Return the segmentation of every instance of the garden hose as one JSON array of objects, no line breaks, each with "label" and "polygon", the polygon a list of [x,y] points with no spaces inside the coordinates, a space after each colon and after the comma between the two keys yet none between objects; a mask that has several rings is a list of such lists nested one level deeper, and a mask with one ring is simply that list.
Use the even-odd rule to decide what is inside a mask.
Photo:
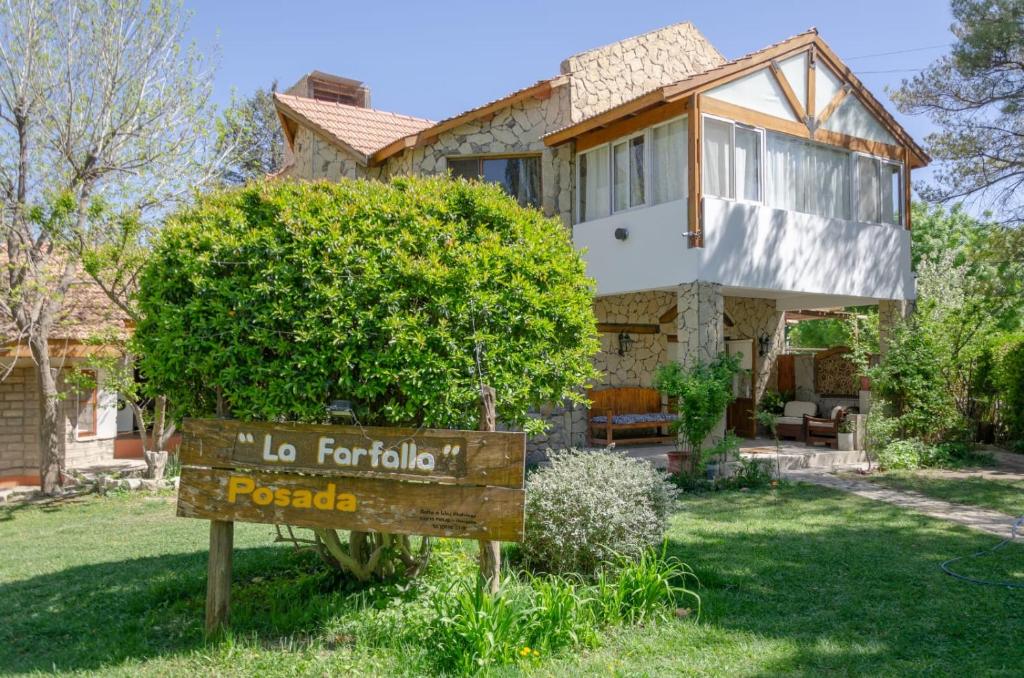
[{"label": "garden hose", "polygon": [[949,566],[955,562],[993,554],[1017,538],[1018,530],[1024,522],[1024,513],[1013,524],[1011,528],[1011,536],[1003,540],[990,549],[985,549],[969,555],[952,558],[940,564],[941,569],[948,574],[958,579],[972,583],[982,585],[999,586],[1012,589],[1024,589],[1024,582],[995,581],[980,579],[960,574],[952,570]]}]

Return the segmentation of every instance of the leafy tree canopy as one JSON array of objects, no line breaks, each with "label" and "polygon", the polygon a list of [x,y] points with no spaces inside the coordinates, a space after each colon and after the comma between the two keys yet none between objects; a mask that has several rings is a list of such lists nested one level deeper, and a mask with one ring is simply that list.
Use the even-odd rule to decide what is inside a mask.
[{"label": "leafy tree canopy", "polygon": [[229,185],[240,185],[252,180],[262,179],[267,175],[280,169],[284,158],[284,139],[272,97],[278,88],[275,80],[268,89],[259,89],[245,99],[233,94],[231,102],[217,122],[216,150],[224,159],[220,175],[222,181]]},{"label": "leafy tree canopy", "polygon": [[1024,0],[952,0],[951,7],[955,22],[951,28],[956,40],[951,53],[940,58],[894,93],[894,99],[902,112],[928,115],[940,130],[927,136],[928,151],[944,165],[936,176],[936,185],[921,188],[923,197],[930,201],[950,201],[972,196],[983,197],[1011,223],[1020,224],[1024,219],[1024,146],[1021,142],[1024,126]]},{"label": "leafy tree canopy", "polygon": [[200,197],[196,206],[174,215],[158,240],[141,280],[140,303],[144,316],[136,332],[143,373],[157,392],[167,393],[181,415],[213,415],[220,399],[229,415],[243,419],[323,421],[329,401],[349,398],[360,423],[476,427],[481,383],[496,389],[498,417],[509,423],[524,424],[529,406],[580,396],[576,390],[594,374],[590,359],[597,348],[591,284],[562,224],[516,204],[496,186],[437,178],[400,178],[389,183],[358,181],[327,183],[261,182]]}]

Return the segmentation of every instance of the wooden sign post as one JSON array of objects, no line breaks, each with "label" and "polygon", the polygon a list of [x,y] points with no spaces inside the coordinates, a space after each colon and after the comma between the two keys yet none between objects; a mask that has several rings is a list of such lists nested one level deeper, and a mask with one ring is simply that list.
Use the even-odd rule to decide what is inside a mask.
[{"label": "wooden sign post", "polygon": [[246,422],[218,419],[184,421],[180,454],[182,465],[177,515],[211,520],[206,617],[208,633],[228,623],[233,535],[233,522],[239,521],[308,527],[475,539],[481,542],[481,571],[496,591],[500,561],[499,541],[522,541],[524,525],[525,434],[493,431],[493,390],[490,419],[482,419],[481,431],[442,430]]}]

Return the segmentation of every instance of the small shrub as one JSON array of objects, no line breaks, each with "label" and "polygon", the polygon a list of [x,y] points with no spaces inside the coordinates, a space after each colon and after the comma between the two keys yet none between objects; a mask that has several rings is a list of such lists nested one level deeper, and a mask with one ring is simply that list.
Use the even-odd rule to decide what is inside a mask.
[{"label": "small shrub", "polygon": [[611,451],[583,451],[571,450],[554,453],[549,467],[538,470],[530,478],[527,486],[525,539],[522,546],[523,559],[531,567],[548,572],[594,574],[605,562],[620,557],[638,557],[647,548],[660,542],[663,536],[668,515],[678,491],[665,477],[646,462],[629,459],[623,453]]},{"label": "small shrub", "polygon": [[686,586],[692,580],[696,585],[697,579],[691,568],[674,557],[665,557],[664,548],[660,555],[649,548],[636,560],[620,559],[617,568],[612,576],[605,572],[599,573],[596,585],[597,593],[595,599],[598,620],[605,625],[626,624],[640,624],[664,619],[688,599],[694,600],[699,610],[700,596]]},{"label": "small shrub", "polygon": [[896,440],[891,442],[878,452],[878,462],[881,467],[888,470],[901,469],[912,470],[922,467],[922,459],[928,455],[928,446],[923,442],[916,440]]},{"label": "small shrub", "polygon": [[888,444],[878,455],[878,460],[881,467],[888,470],[901,469],[911,470],[921,468],[945,468],[962,466],[968,464],[985,464],[991,461],[990,456],[976,452],[969,444],[961,442],[943,442],[932,446],[918,440],[897,440]]}]

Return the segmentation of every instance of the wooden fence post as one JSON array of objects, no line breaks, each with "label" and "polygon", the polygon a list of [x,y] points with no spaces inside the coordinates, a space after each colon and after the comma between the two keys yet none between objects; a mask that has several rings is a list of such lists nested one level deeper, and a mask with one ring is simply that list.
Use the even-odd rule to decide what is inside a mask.
[{"label": "wooden fence post", "polygon": [[227,626],[229,619],[233,548],[233,522],[229,521],[212,520],[210,524],[210,535],[205,627],[207,634],[212,634],[219,629]]},{"label": "wooden fence post", "polygon": [[[500,542],[494,541],[480,540],[479,565],[481,574],[488,583],[490,592],[496,594],[500,586],[500,571],[501,559]],[[480,393],[480,414],[479,431],[496,431],[495,391],[491,386],[482,385]]]}]

